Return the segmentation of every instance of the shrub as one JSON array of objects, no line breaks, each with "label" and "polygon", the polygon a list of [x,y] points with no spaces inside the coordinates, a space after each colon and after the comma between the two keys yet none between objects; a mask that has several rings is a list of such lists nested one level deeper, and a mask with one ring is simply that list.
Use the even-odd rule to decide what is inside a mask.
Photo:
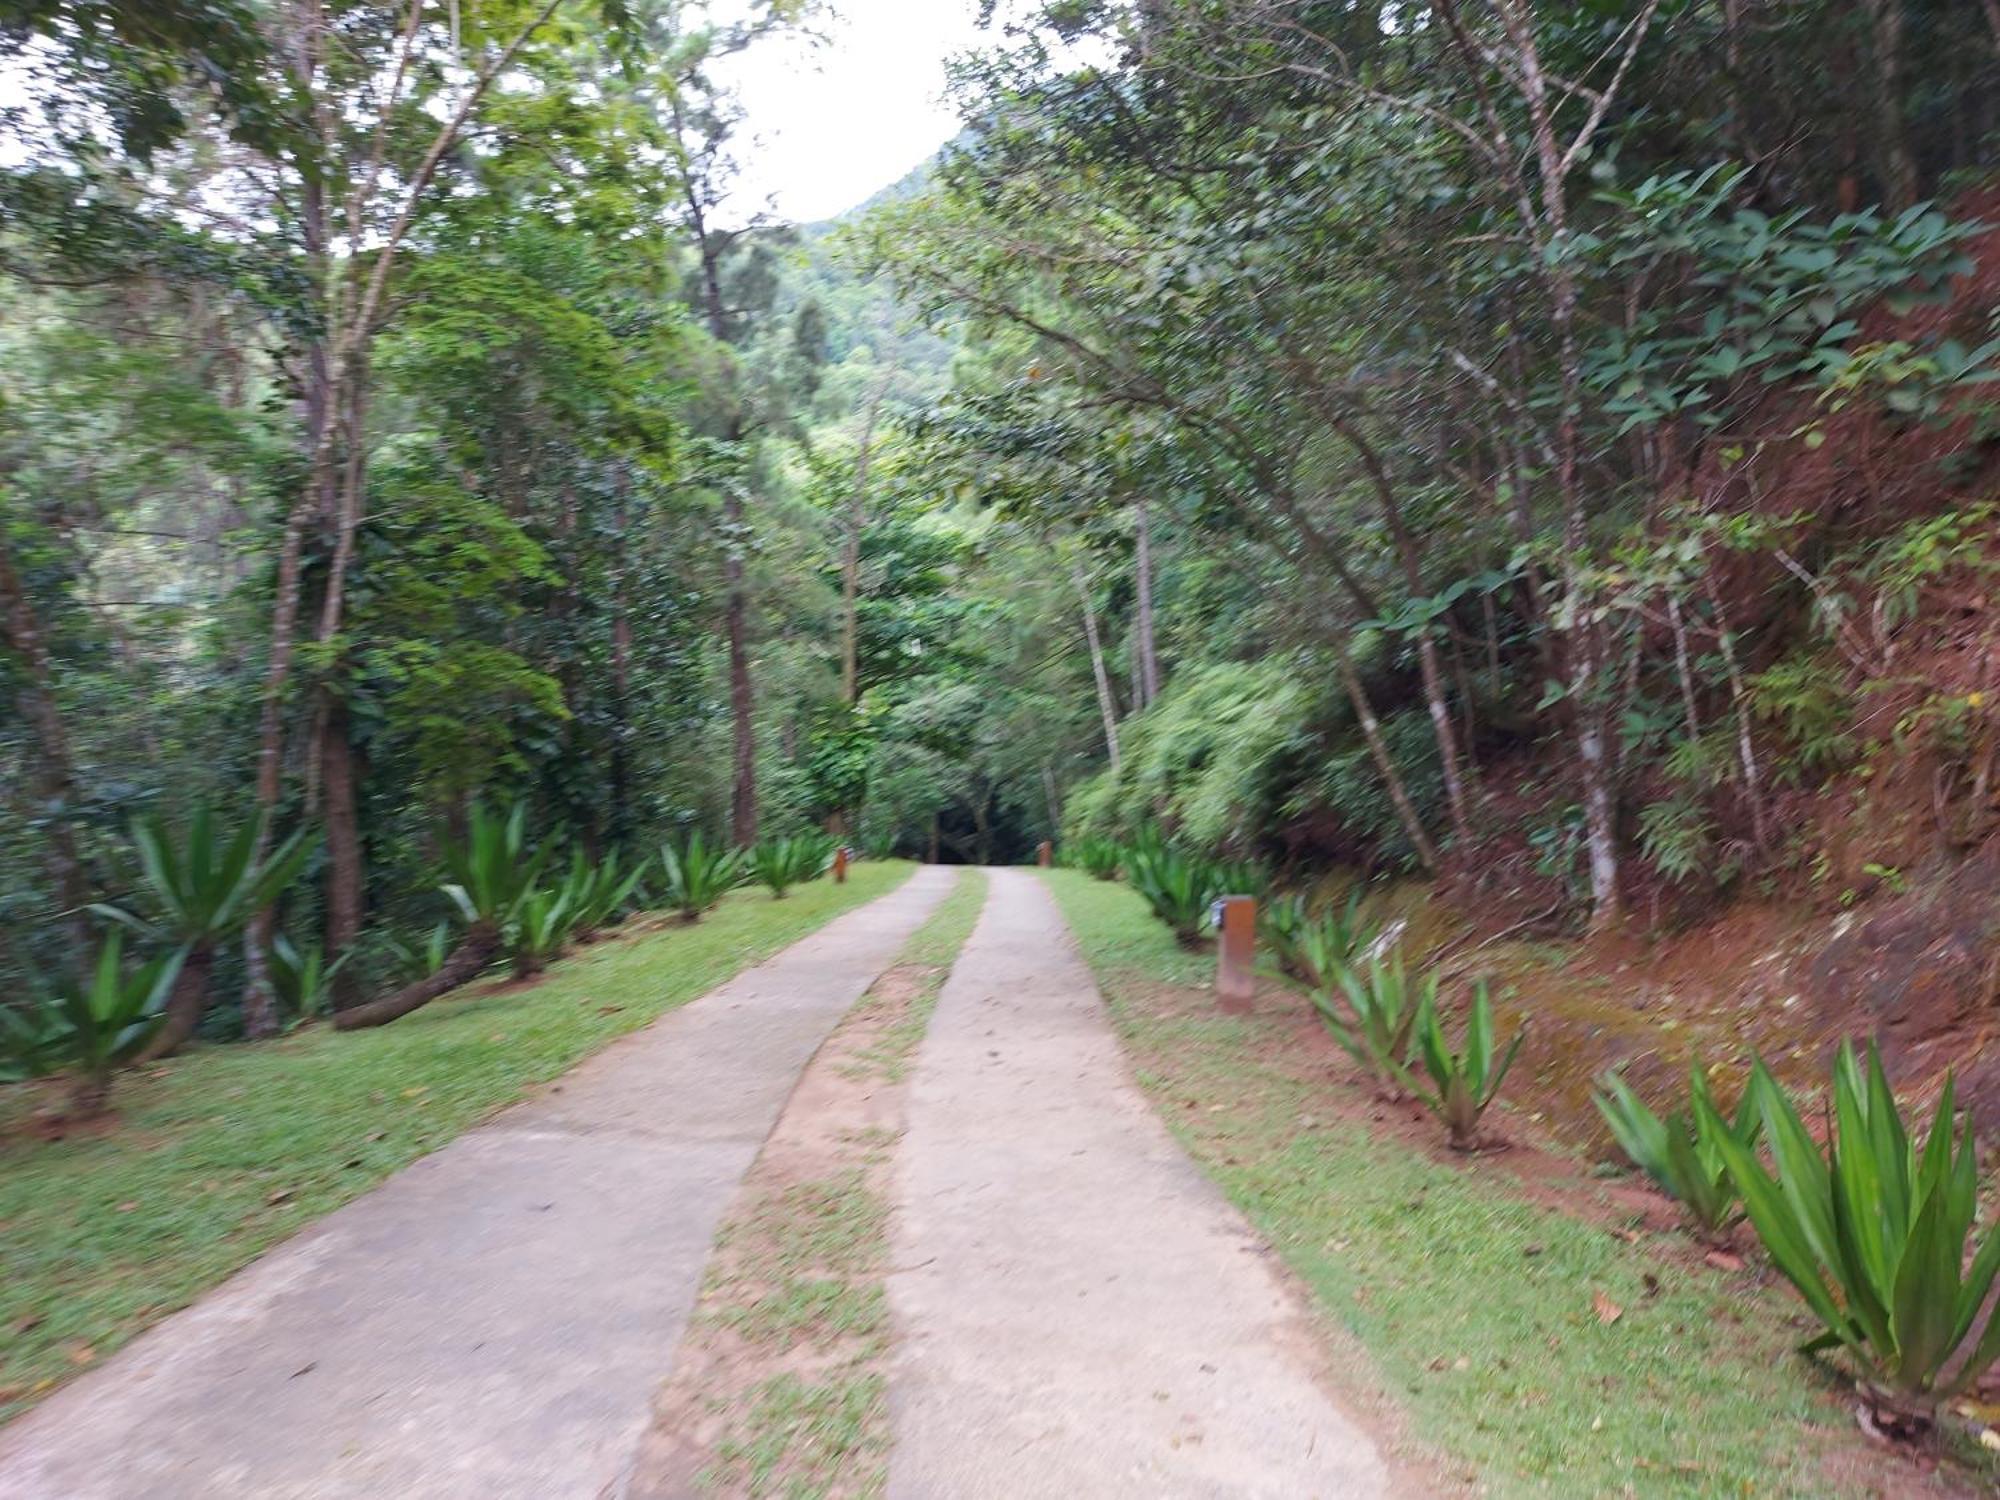
[{"label": "shrub", "polygon": [[1085,837],[1073,841],[1068,845],[1066,862],[1100,880],[1113,880],[1118,875],[1125,853],[1115,841],[1098,837]]},{"label": "shrub", "polygon": [[571,867],[563,886],[572,917],[574,936],[579,940],[587,940],[599,931],[625,915],[647,870],[647,863],[643,858],[626,871],[615,853],[593,864],[588,861],[580,849],[572,853]]},{"label": "shrub", "polygon": [[1433,1002],[1439,980],[1434,973],[1412,983],[1400,958],[1392,963],[1371,962],[1364,971],[1341,967],[1334,972],[1331,981],[1323,979],[1312,995],[1317,1012],[1334,1039],[1370,1074],[1389,1097],[1401,1098],[1409,1082],[1407,1064],[1413,1030],[1420,1014]]},{"label": "shrub", "polygon": [[1220,868],[1208,859],[1151,841],[1126,851],[1125,871],[1128,882],[1147,902],[1157,917],[1169,926],[1182,946],[1195,947],[1202,943],[1212,904],[1220,893]]},{"label": "shrub", "polygon": [[326,1010],[332,978],[345,966],[352,954],[344,953],[331,966],[325,963],[323,951],[317,943],[309,943],[302,951],[283,932],[274,936],[267,958],[270,977],[277,995],[293,1014],[300,1017],[314,1016]]},{"label": "shrub", "polygon": [[[1739,1218],[1740,1197],[1715,1138],[1701,1128],[1699,1103],[1705,1103],[1718,1120],[1704,1070],[1696,1062],[1690,1066],[1690,1106],[1664,1119],[1654,1114],[1617,1073],[1606,1074],[1593,1100],[1615,1139],[1633,1163],[1682,1206],[1700,1238],[1713,1242],[1723,1239]],[[1746,1089],[1727,1131],[1746,1150],[1753,1150],[1761,1127],[1756,1091]]]},{"label": "shrub", "polygon": [[691,923],[720,902],[727,892],[743,882],[746,875],[746,857],[743,851],[720,844],[710,845],[699,832],[692,833],[684,847],[678,850],[667,844],[659,851],[665,902],[678,910],[683,920]]},{"label": "shrub", "polygon": [[1752,1075],[1773,1170],[1730,1131],[1711,1101],[1694,1100],[1698,1123],[1715,1141],[1742,1195],[1746,1213],[1776,1268],[1791,1282],[1825,1329],[1802,1349],[1810,1354],[1843,1347],[1854,1364],[1864,1405],[1877,1426],[1911,1435],[1933,1424],[1939,1402],[1968,1389],[2000,1355],[2000,1318],[1979,1321],[2000,1267],[2000,1230],[1990,1228],[1974,1248],[1979,1188],[1976,1142],[1970,1121],[1954,1144],[1954,1081],[1947,1079],[1921,1150],[1907,1131],[1873,1045],[1865,1078],[1851,1045],[1843,1045],[1834,1066],[1829,1137],[1824,1149],[1815,1141],[1791,1100],[1759,1061]]},{"label": "shrub", "polygon": [[783,898],[791,886],[815,879],[826,870],[831,861],[835,846],[833,839],[821,834],[802,834],[763,841],[750,852],[749,865],[752,875],[770,889],[774,898]]},{"label": "shrub", "polygon": [[108,1102],[114,1071],[137,1058],[164,1024],[166,1001],[186,958],[183,949],[153,960],[127,974],[123,965],[122,933],[109,933],[86,980],[65,980],[52,996],[22,1013],[12,1013],[6,1024],[8,1071],[19,1078],[66,1070],[76,1075],[70,1107],[84,1117],[100,1113]]},{"label": "shrub", "polygon": [[528,978],[541,972],[549,962],[562,954],[575,930],[577,913],[568,882],[550,888],[532,887],[522,897],[516,906],[510,931],[513,972],[516,978]]},{"label": "shrub", "polygon": [[468,924],[460,940],[435,968],[397,991],[370,1002],[334,1012],[335,1027],[344,1030],[386,1025],[479,976],[498,952],[523,902],[535,891],[550,848],[546,844],[531,852],[527,845],[525,804],[517,804],[504,820],[476,804],[470,811],[465,841],[446,843],[444,861],[451,880],[440,887]]},{"label": "shrub", "polygon": [[1451,1148],[1467,1152],[1477,1148],[1479,1121],[1500,1088],[1526,1035],[1525,1025],[1518,1029],[1503,1051],[1495,1051],[1492,1011],[1486,984],[1476,983],[1462,1044],[1457,1050],[1450,1046],[1437,1013],[1434,981],[1422,1000],[1416,1026],[1416,1054],[1430,1083],[1416,1082],[1417,1095],[1447,1127]]}]

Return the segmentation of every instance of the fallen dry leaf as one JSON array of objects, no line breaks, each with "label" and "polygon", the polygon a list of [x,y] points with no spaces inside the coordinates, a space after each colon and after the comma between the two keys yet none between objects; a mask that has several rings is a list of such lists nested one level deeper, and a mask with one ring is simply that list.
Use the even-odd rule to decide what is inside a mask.
[{"label": "fallen dry leaf", "polygon": [[1704,1262],[1713,1269],[1729,1272],[1739,1271],[1744,1267],[1741,1257],[1729,1252],[1717,1250],[1711,1250],[1704,1255]]},{"label": "fallen dry leaf", "polygon": [[1593,1292],[1592,1301],[1593,1308],[1600,1323],[1608,1326],[1622,1318],[1623,1309],[1600,1290]]},{"label": "fallen dry leaf", "polygon": [[289,1188],[279,1188],[267,1195],[266,1202],[271,1205],[279,1205],[289,1200],[293,1195],[293,1190]]}]

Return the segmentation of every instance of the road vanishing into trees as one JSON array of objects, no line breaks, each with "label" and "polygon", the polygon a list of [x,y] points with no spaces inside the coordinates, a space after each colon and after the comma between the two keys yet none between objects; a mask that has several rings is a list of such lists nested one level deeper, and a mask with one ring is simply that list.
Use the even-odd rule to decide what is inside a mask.
[{"label": "road vanishing into trees", "polygon": [[[0,1495],[9,1500],[382,1500],[593,1500],[618,1495],[653,1392],[671,1371],[723,1213],[813,1053],[948,891],[951,872],[934,868],[622,1042],[292,1240],[0,1433]],[[1236,1496],[1336,1500],[1392,1493],[1373,1443],[1324,1390],[1302,1310],[1249,1227],[1179,1150],[1132,1082],[1095,989],[1043,884],[1025,871],[994,871],[984,911],[948,979],[914,1069],[893,1214],[890,1496],[905,1500]]]}]

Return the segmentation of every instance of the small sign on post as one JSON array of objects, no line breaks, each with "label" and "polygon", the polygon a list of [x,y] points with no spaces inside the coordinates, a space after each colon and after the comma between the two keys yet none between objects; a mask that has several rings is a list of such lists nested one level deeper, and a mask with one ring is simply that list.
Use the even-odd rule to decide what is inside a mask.
[{"label": "small sign on post", "polygon": [[1222,1011],[1245,1015],[1251,1010],[1255,987],[1254,973],[1256,902],[1252,896],[1224,896],[1220,901],[1220,933],[1216,987]]},{"label": "small sign on post", "polygon": [[837,847],[834,854],[832,868],[833,878],[836,884],[845,883],[847,876],[850,856],[847,847],[843,845]]},{"label": "small sign on post", "polygon": [[1044,840],[1038,845],[1037,854],[1037,865],[1042,868],[1051,868],[1053,863],[1053,846],[1050,841]]}]

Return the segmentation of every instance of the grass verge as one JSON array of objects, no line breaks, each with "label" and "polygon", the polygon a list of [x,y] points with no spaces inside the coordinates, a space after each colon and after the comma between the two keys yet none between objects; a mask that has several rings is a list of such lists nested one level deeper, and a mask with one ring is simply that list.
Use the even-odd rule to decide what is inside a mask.
[{"label": "grass verge", "polygon": [[889,1173],[903,1118],[902,1086],[952,961],[984,904],[985,876],[968,869],[892,966],[836,1028],[805,1073],[726,1219],[674,1375],[660,1394],[626,1494],[629,1500],[661,1500],[694,1492],[733,1497],[783,1496],[787,1500],[864,1500],[884,1491],[889,1443],[885,1382],[889,1329],[884,1278],[888,1263]]},{"label": "grass verge", "polygon": [[1831,1496],[1953,1494],[1952,1482],[1860,1446],[1840,1391],[1791,1351],[1802,1332],[1778,1296],[1525,1201],[1472,1166],[1450,1166],[1354,1125],[1327,1121],[1327,1089],[1266,1065],[1258,1051],[1272,1018],[1221,1016],[1206,990],[1213,961],[1186,954],[1125,887],[1059,869],[1047,877],[1099,982],[1139,1079],[1178,1138],[1279,1251],[1328,1317],[1357,1340],[1409,1415],[1413,1435],[1493,1496]]},{"label": "grass verge", "polygon": [[0,1418],[14,1414],[237,1269],[276,1241],[332,1210],[612,1040],[687,1002],[844,912],[896,887],[911,873],[906,862],[857,864],[847,884],[818,881],[777,902],[762,892],[739,891],[697,926],[674,924],[588,946],[531,987],[490,995],[464,991],[383,1029],[343,1035],[315,1026],[270,1043],[202,1050],[118,1081],[115,1122],[102,1133],[44,1143],[25,1127],[42,1090],[27,1086],[0,1091]]}]

